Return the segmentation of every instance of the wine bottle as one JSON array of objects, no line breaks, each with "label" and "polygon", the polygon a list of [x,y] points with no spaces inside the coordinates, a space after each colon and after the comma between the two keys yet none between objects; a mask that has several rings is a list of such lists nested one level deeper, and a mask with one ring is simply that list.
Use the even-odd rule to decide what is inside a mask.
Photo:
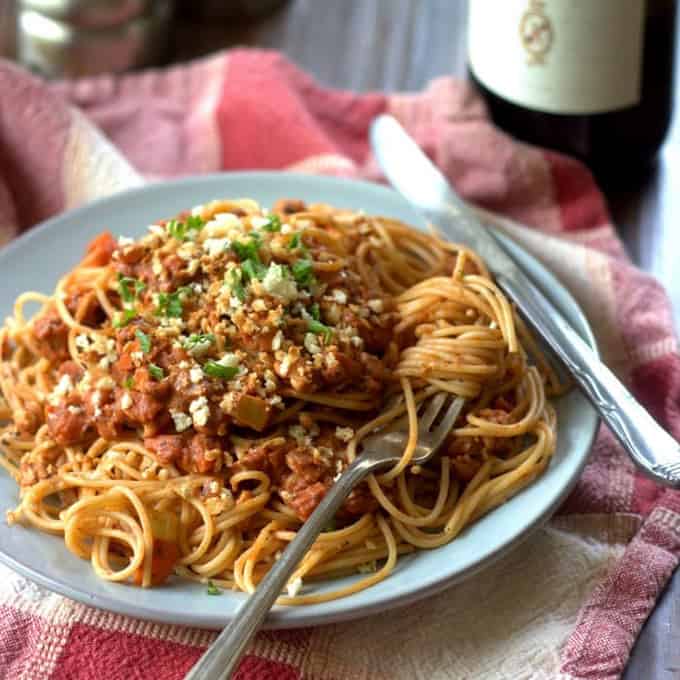
[{"label": "wine bottle", "polygon": [[672,109],[673,70],[676,20],[676,0],[470,0],[468,30],[469,69],[471,78],[485,98],[493,121],[514,136],[531,143],[559,150],[584,160],[603,184],[620,185],[637,178],[652,165],[669,126]]}]

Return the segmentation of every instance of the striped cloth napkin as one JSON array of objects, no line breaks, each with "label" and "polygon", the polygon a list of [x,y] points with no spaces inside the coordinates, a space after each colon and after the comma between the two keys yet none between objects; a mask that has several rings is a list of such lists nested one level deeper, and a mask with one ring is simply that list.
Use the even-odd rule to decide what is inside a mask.
[{"label": "striped cloth napkin", "polygon": [[[606,361],[631,387],[637,396],[676,437],[680,437],[680,367],[668,301],[658,283],[631,266],[612,226],[603,198],[586,169],[568,158],[515,142],[489,124],[483,105],[466,83],[437,78],[421,94],[358,94],[326,90],[275,52],[236,50],[168,70],[47,85],[8,63],[0,64],[0,243],[51,215],[129,186],[165,177],[242,168],[273,168],[380,180],[380,174],[367,146],[367,125],[376,114],[389,111],[405,125],[466,198],[503,216],[498,224],[554,271],[578,299],[593,325]],[[621,674],[636,636],[680,558],[680,493],[660,489],[638,475],[610,432],[602,428],[581,481],[555,518],[521,547],[473,579],[407,609],[354,622],[257,636],[237,675],[241,679],[297,679],[616,678]],[[215,635],[211,632],[154,624],[96,610],[48,592],[2,567],[0,571],[0,676],[15,680],[180,679]]]}]

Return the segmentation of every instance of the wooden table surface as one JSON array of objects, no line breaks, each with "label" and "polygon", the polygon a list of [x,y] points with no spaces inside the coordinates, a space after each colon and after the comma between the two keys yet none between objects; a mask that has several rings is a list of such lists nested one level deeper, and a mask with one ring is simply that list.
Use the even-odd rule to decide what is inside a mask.
[{"label": "wooden table surface", "polygon": [[[174,58],[183,59],[233,45],[253,45],[279,49],[323,83],[333,87],[364,91],[420,90],[433,77],[446,74],[465,77],[466,67],[465,37],[467,2],[463,0],[292,0],[284,9],[257,23],[247,26],[229,25],[215,21],[181,26]],[[676,327],[680,327],[680,125],[676,116],[654,173],[643,185],[633,190],[607,195],[612,215],[631,257],[638,265],[658,278],[667,288],[673,303]],[[673,646],[680,646],[680,576],[678,572],[638,639],[625,675],[626,680],[669,680],[680,677],[680,656]],[[679,90],[676,86],[676,111],[680,111]]]}]

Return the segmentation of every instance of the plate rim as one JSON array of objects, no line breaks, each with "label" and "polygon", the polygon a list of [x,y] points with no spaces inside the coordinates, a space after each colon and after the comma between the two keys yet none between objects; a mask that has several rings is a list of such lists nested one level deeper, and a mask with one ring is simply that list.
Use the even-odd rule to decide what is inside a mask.
[{"label": "plate rim", "polygon": [[[277,607],[271,611],[263,628],[268,629],[297,628],[346,621],[408,605],[438,593],[470,577],[496,562],[523,542],[549,520],[575,486],[586,464],[599,429],[600,420],[593,409],[589,437],[578,462],[560,491],[544,509],[531,526],[521,530],[489,553],[484,554],[465,568],[453,573],[438,574],[424,585],[415,585],[405,592],[396,591],[369,602],[353,604],[335,612],[304,613],[305,607]],[[0,262],[26,247],[43,233],[66,221],[79,218],[108,204],[130,200],[152,190],[171,190],[175,185],[184,187],[219,181],[271,181],[285,177],[304,184],[314,182],[331,187],[356,186],[357,191],[369,191],[390,201],[397,199],[405,207],[415,211],[406,200],[391,188],[381,184],[349,178],[283,171],[239,171],[212,173],[171,179],[130,188],[98,198],[85,204],[63,212],[37,224],[0,249]],[[158,622],[218,629],[234,616],[237,608],[225,613],[222,622],[214,621],[212,616],[189,610],[183,613],[181,619],[141,604],[132,608],[130,604],[104,592],[88,592],[80,590],[58,576],[39,571],[0,549],[0,563],[35,582],[49,590],[87,605],[124,615]],[[537,265],[549,286],[556,284],[562,296],[568,301],[579,320],[587,342],[599,357],[598,347],[590,324],[581,307],[569,290],[540,260],[501,231],[495,228],[496,234],[514,256],[518,254]],[[508,218],[493,215],[495,219],[504,220]],[[353,596],[344,599],[349,603]]]}]

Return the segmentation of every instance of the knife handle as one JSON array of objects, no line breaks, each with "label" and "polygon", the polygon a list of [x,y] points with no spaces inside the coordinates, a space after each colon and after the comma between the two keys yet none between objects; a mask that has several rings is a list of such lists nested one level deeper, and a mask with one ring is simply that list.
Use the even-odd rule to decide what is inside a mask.
[{"label": "knife handle", "polygon": [[525,318],[567,367],[602,418],[621,443],[629,452],[634,462],[641,470],[658,483],[674,488],[680,488],[680,444],[663,429],[656,422],[620,381],[599,359],[593,351],[527,277],[520,270],[515,270],[511,276],[500,274],[497,278],[498,284],[517,305]]}]

